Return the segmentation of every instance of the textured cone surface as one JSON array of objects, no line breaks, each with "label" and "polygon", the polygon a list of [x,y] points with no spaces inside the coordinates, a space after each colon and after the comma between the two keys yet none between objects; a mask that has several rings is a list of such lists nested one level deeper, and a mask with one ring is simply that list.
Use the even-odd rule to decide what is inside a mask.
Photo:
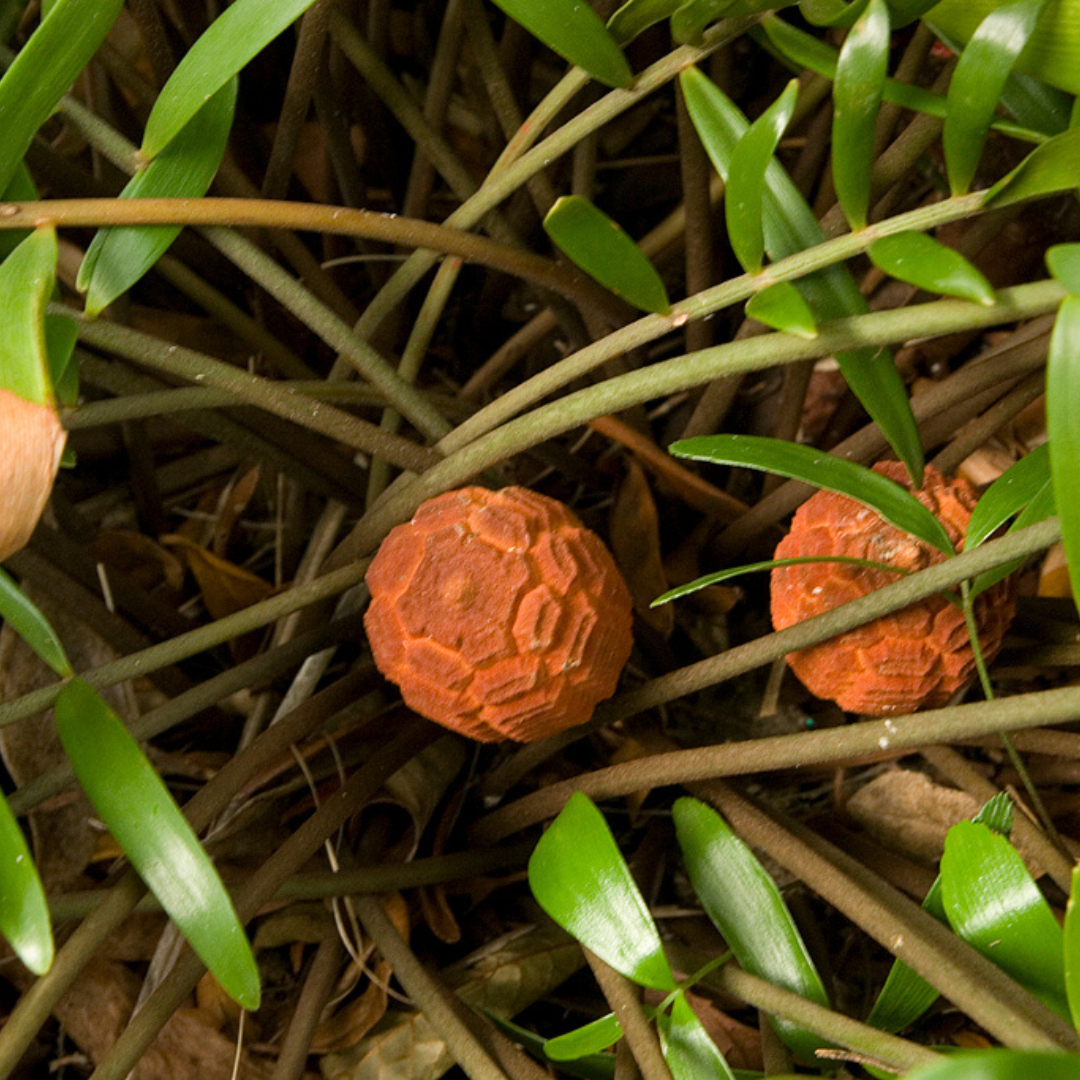
[{"label": "textured cone surface", "polygon": [[49,498],[66,437],[55,409],[48,405],[32,403],[5,389],[0,389],[0,536],[0,561],[8,558],[28,542]]},{"label": "textured cone surface", "polygon": [[371,565],[366,578],[372,596],[364,625],[379,671],[399,686],[405,703],[421,715],[479,741],[540,739],[588,721],[597,703],[613,693],[632,646],[630,594],[606,547],[564,504],[518,486],[495,491],[470,486],[424,502],[410,522],[391,530]]},{"label": "textured cone surface", "polygon": [[[873,715],[902,714],[924,707],[940,707],[975,676],[975,662],[962,611],[939,594],[838,637],[787,656],[790,667],[809,690],[849,711]],[[883,520],[876,512],[843,495],[821,490],[797,510],[790,531],[775,550],[776,559],[804,556],[848,556],[889,564],[910,572],[944,560],[941,552]],[[773,626],[779,630],[815,616],[897,580],[899,575],[837,563],[820,563],[775,569],[771,576]],[[955,547],[960,549],[977,496],[964,480],[947,481],[937,470],[927,466],[923,489],[913,493],[942,523]],[[997,653],[1015,609],[1015,585],[1010,577],[983,593],[974,603],[982,650],[988,663]],[[897,461],[876,464],[875,471],[911,489],[905,468]]]}]

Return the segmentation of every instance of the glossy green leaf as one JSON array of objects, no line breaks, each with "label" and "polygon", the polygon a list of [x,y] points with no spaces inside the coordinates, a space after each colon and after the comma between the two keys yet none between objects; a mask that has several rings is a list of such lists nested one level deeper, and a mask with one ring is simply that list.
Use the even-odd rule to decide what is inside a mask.
[{"label": "glossy green leaf", "polygon": [[123,0],[58,0],[10,65],[0,81],[0,190],[6,189],[35,135],[105,38],[123,5]]},{"label": "glossy green leaf", "polygon": [[54,951],[50,916],[43,887],[24,835],[6,800],[0,793],[0,868],[0,932],[25,966],[36,975],[43,975],[51,965]]},{"label": "glossy green leaf", "polygon": [[78,335],[78,325],[75,320],[67,316],[47,314],[44,321],[44,330],[51,382],[59,405],[73,407],[78,403],[78,366],[74,361],[74,349]]},{"label": "glossy green leaf", "polygon": [[716,435],[691,438],[673,443],[668,449],[673,455],[717,464],[736,465],[774,473],[846,495],[871,508],[895,526],[923,540],[947,554],[955,554],[954,549],[941,522],[905,488],[864,466],[800,444],[754,436],[732,435]]},{"label": "glossy green leaf", "polygon": [[[585,1080],[614,1080],[615,1068],[615,1056],[611,1053],[595,1053],[571,1061],[559,1062],[558,1074]],[[547,1041],[533,1032],[507,1019],[488,1009],[483,1009],[484,1013],[491,1023],[513,1039],[518,1044],[539,1061],[543,1062],[546,1057],[544,1050]]]},{"label": "glossy green leaf", "polygon": [[1073,1026],[1080,1030],[1080,863],[1073,867],[1070,895],[1067,905],[1063,930],[1064,940],[1063,944],[1064,970],[1067,997]]},{"label": "glossy green leaf", "polygon": [[[24,162],[19,162],[2,196],[3,201],[36,201],[40,195]],[[0,231],[0,263],[4,260],[19,244],[31,234],[31,229],[20,229]]]},{"label": "glossy green leaf", "polygon": [[[939,997],[938,991],[904,963],[897,958],[865,1023],[889,1032],[900,1031],[916,1021]],[[1012,828],[1012,803],[1007,793],[1001,792],[985,803],[973,820],[984,824],[997,833],[1008,835]],[[943,924],[947,922],[941,892],[941,876],[934,880],[922,903],[922,908]]]},{"label": "glossy green leaf", "polygon": [[[1055,3],[1048,6],[1035,32],[1020,55],[1015,68],[1073,94],[1080,93],[1080,22],[1071,3]],[[927,14],[927,23],[953,41],[961,43],[969,41],[984,18],[1001,7],[1001,0],[943,0]]]},{"label": "glossy green leaf", "polygon": [[1076,128],[1056,136],[1036,148],[1014,169],[988,190],[983,205],[988,208],[1004,206],[1029,199],[1046,196],[1077,189],[1080,170],[1080,128]]},{"label": "glossy green leaf", "polygon": [[792,283],[785,281],[774,283],[751,297],[744,308],[748,316],[777,330],[805,339],[813,339],[818,333],[817,324],[812,311],[800,292]]},{"label": "glossy green leaf", "polygon": [[[912,414],[906,389],[888,350],[864,349],[837,354],[836,359],[850,388],[876,422],[917,485],[922,484],[923,454],[917,426]],[[813,212],[775,159],[766,170],[763,217],[766,252],[774,260],[803,251],[825,241]],[[729,163],[736,144],[748,128],[745,118],[725,94],[701,73],[692,67],[681,74],[680,79],[689,114],[711,160],[725,180],[729,180]],[[865,312],[866,304],[848,268],[840,263],[829,269],[800,279],[798,286],[820,320],[827,320]]]},{"label": "glossy green leaf", "polygon": [[45,664],[61,677],[68,677],[73,671],[59,639],[46,618],[4,570],[0,569],[0,618],[18,634]]},{"label": "glossy green leaf", "polygon": [[[829,1004],[826,991],[776,885],[746,845],[714,810],[696,799],[679,798],[672,807],[677,837],[693,888],[707,915],[717,928],[744,969],[826,1008]],[[796,1054],[808,1061],[815,1061],[815,1051],[823,1045],[821,1037],[784,1018],[772,1017],[772,1023],[778,1035]]]},{"label": "glossy green leaf", "polygon": [[261,984],[252,951],[226,891],[212,863],[165,786],[121,721],[88,684],[77,678],[64,687],[55,703],[57,729],[76,776],[96,811],[130,861],[219,984],[245,1009],[258,1009]]},{"label": "glossy green leaf", "polygon": [[[124,198],[174,197],[200,197],[207,191],[223,157],[233,118],[237,88],[237,79],[229,79],[154,159],[126,185],[120,196]],[[181,230],[181,226],[126,226],[99,230],[88,248],[77,277],[77,287],[86,293],[85,312],[93,318],[142,278],[172,243]]]},{"label": "glossy green leaf", "polygon": [[953,194],[967,193],[974,177],[988,129],[1008,77],[1019,55],[1034,29],[1046,0],[1012,0],[992,11],[978,26],[961,54],[950,84],[943,135],[943,144],[947,173]]},{"label": "glossy green leaf", "polygon": [[904,232],[883,237],[873,242],[868,249],[868,255],[877,267],[894,278],[928,291],[970,300],[988,306],[994,304],[994,291],[988,280],[961,253],[920,232]]},{"label": "glossy green leaf", "polygon": [[[805,67],[830,80],[835,78],[838,56],[838,52],[827,44],[774,15],[768,15],[761,20],[760,27],[772,48],[792,65],[800,69]],[[947,114],[947,99],[921,87],[887,78],[882,87],[882,99],[911,110],[942,118]],[[1028,110],[1032,115],[1020,109],[1015,115],[1025,117],[1023,123],[1001,118],[993,120],[991,128],[1027,141],[1039,142],[1063,129],[1066,125],[1053,123],[1059,117],[1046,115],[1046,110]]]},{"label": "glossy green leaf", "polygon": [[970,518],[965,539],[965,549],[969,550],[983,542],[1032,501],[1050,481],[1049,445],[1044,444],[1021,458],[994,481],[980,498]]},{"label": "glossy green leaf", "polygon": [[731,8],[734,0],[684,0],[671,17],[671,33],[674,41],[683,44],[701,44],[705,27],[724,13],[726,9]]},{"label": "glossy green leaf", "polygon": [[797,100],[799,85],[797,80],[791,80],[781,95],[749,128],[736,144],[730,159],[725,197],[725,215],[728,237],[736,257],[747,272],[756,273],[761,269],[765,247],[765,241],[762,220],[766,169],[772,161],[777,146],[791,118]]},{"label": "glossy green leaf", "polygon": [[800,0],[799,6],[801,14],[811,25],[835,28],[850,28],[862,15],[866,9],[869,0]]},{"label": "glossy green leaf", "polygon": [[632,80],[632,72],[615,39],[589,5],[578,0],[495,0],[496,5],[553,51],[584,70],[599,82],[614,88],[627,87]]},{"label": "glossy green leaf", "polygon": [[958,1052],[933,1065],[918,1068],[906,1074],[905,1080],[1073,1080],[1080,1075],[1080,1056],[1058,1052],[996,1048],[987,1050]]},{"label": "glossy green leaf", "polygon": [[865,11],[849,32],[840,53],[833,89],[834,108],[831,157],[834,183],[838,199],[853,230],[865,228],[869,210],[870,182],[873,160],[874,131],[887,69],[890,34],[889,14],[885,0],[870,0]]},{"label": "glossy green leaf", "polygon": [[226,7],[183,57],[159,94],[147,120],[141,152],[148,160],[156,157],[188,124],[206,103],[264,48],[305,12],[315,0],[237,0]]},{"label": "glossy green leaf", "polygon": [[58,248],[55,230],[50,226],[37,229],[21,242],[0,266],[0,386],[35,404],[50,404],[54,400],[44,325],[45,308],[54,287]]},{"label": "glossy green leaf", "polygon": [[570,195],[559,197],[544,219],[544,229],[552,240],[567,257],[593,278],[636,307],[659,314],[666,314],[670,307],[665,287],[653,265],[627,233],[615,222],[584,197]]},{"label": "glossy green leaf", "polygon": [[612,967],[640,985],[667,991],[675,989],[675,981],[663,951],[658,930],[599,809],[582,793],[574,794],[537,844],[528,864],[529,885],[538,903],[556,923]]},{"label": "glossy green leaf", "polygon": [[1046,263],[1053,277],[1061,283],[1073,296],[1080,296],[1080,243],[1057,244],[1048,249],[1045,257]]},{"label": "glossy green leaf", "polygon": [[888,0],[891,24],[894,29],[899,29],[919,19],[934,6],[936,0]]},{"label": "glossy green leaf", "polygon": [[1080,500],[1076,496],[1080,480],[1080,410],[1076,407],[1080,399],[1080,298],[1068,295],[1059,308],[1049,346],[1046,393],[1046,417],[1053,489],[1058,512],[1074,601],[1080,606]]},{"label": "glossy green leaf", "polygon": [[606,1050],[620,1040],[623,1034],[621,1024],[612,1012],[574,1030],[544,1041],[544,1053],[550,1060],[563,1062],[580,1058]]},{"label": "glossy green leaf", "polygon": [[942,899],[948,921],[957,935],[1058,1011],[1067,1016],[1063,970],[1063,934],[1046,901],[1011,842],[979,822],[960,822],[949,830],[941,863]]},{"label": "glossy green leaf", "polygon": [[607,29],[618,45],[622,46],[630,42],[646,29],[670,17],[682,4],[683,0],[628,0],[616,10],[607,23]]},{"label": "glossy green leaf", "polygon": [[674,997],[670,1014],[661,1014],[657,1020],[663,1053],[674,1080],[734,1080],[734,1075],[717,1047],[684,997],[681,993]]}]

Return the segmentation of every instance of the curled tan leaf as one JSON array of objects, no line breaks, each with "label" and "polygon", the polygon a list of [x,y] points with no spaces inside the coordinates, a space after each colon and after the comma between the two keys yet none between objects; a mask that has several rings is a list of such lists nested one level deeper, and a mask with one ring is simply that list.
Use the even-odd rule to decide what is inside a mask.
[{"label": "curled tan leaf", "polygon": [[0,562],[26,545],[45,507],[58,469],[66,437],[55,408],[30,402],[5,389],[0,389],[0,503],[4,509],[0,521]]}]

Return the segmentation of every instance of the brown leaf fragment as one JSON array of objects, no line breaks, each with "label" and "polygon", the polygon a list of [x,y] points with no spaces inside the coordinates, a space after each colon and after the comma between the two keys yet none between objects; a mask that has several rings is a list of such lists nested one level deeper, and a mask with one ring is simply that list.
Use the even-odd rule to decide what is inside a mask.
[{"label": "brown leaf fragment", "polygon": [[230,483],[222,494],[220,502],[211,545],[211,550],[215,555],[224,558],[227,552],[229,540],[254,494],[257,488],[260,477],[260,466],[256,464]]},{"label": "brown leaf fragment", "polygon": [[650,603],[669,588],[661,556],[658,512],[644,470],[632,459],[628,459],[626,475],[619,488],[612,511],[610,523],[611,542],[616,561],[629,587],[635,611],[641,619],[666,638],[674,629],[674,609],[670,604],[651,609]]},{"label": "brown leaf fragment", "polygon": [[163,542],[181,548],[198,583],[207,611],[214,620],[221,619],[267,598],[275,591],[274,586],[255,574],[222,558],[177,534],[162,537]]}]

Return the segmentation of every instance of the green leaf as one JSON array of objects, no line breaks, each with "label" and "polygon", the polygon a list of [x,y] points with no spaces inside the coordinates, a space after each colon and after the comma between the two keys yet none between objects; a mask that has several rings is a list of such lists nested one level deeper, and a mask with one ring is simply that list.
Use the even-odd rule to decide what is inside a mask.
[{"label": "green leaf", "polygon": [[44,321],[44,330],[51,382],[58,401],[63,406],[74,407],[78,402],[78,365],[72,362],[74,358],[74,349],[78,335],[78,325],[75,320],[67,316],[47,314]]},{"label": "green leaf", "polygon": [[700,44],[703,38],[703,31],[706,26],[720,16],[727,9],[733,6],[733,0],[684,0],[671,17],[671,30],[673,41],[682,44]]},{"label": "green leaf", "polygon": [[177,66],[158,96],[147,120],[142,147],[144,158],[153,159],[175,138],[209,100],[264,48],[301,15],[315,0],[234,0],[196,41]]},{"label": "green leaf", "polygon": [[55,229],[49,226],[37,229],[21,242],[0,266],[0,386],[35,404],[53,404],[53,392],[44,326],[45,307],[53,291],[58,251]]},{"label": "green leaf", "polygon": [[34,136],[105,38],[123,5],[123,0],[58,0],[21,50],[0,80],[0,191],[7,188]]},{"label": "green leaf", "polygon": [[1017,202],[1073,190],[1080,186],[1080,126],[1056,136],[1033,150],[1020,164],[988,190],[982,206],[986,208],[1007,206]]},{"label": "green leaf", "polygon": [[43,662],[62,678],[72,675],[73,671],[59,639],[46,618],[5,571],[0,568],[0,616],[31,648]]},{"label": "green leaf", "polygon": [[[124,188],[121,198],[178,197],[200,197],[207,191],[224,154],[233,117],[237,88],[237,79],[230,79],[195,115],[143,171],[139,172]],[[77,277],[77,287],[87,293],[85,308],[87,315],[94,317],[142,278],[172,243],[181,230],[181,226],[129,226],[100,229],[88,248]]]},{"label": "green leaf", "polygon": [[0,887],[0,932],[25,966],[36,975],[43,975],[51,965],[54,953],[50,916],[42,884],[23,833],[6,800],[0,795]]},{"label": "green leaf", "polygon": [[56,727],[75,773],[96,811],[134,867],[223,989],[247,1010],[258,1009],[260,997],[259,975],[250,946],[228,895],[209,858],[155,770],[115,714],[88,684],[77,678],[65,686],[55,702]]},{"label": "green leaf", "polygon": [[751,573],[765,571],[796,565],[828,562],[849,564],[902,575],[908,574],[906,570],[869,560],[843,556],[804,556],[781,559],[777,559],[728,568],[705,575],[693,581],[674,588],[664,593],[651,602],[650,607],[656,607],[697,591],[708,586]]},{"label": "green leaf", "polygon": [[1064,970],[1067,998],[1073,1025],[1080,1030],[1080,906],[1080,863],[1073,868],[1070,895],[1067,905],[1063,931]]},{"label": "green leaf", "polygon": [[[588,1080],[614,1080],[615,1068],[615,1055],[610,1053],[596,1053],[570,1061],[560,1062],[558,1072],[563,1075]],[[483,1009],[485,1016],[496,1026],[542,1063],[545,1059],[544,1048],[548,1042],[533,1032],[501,1016],[490,1009]]]},{"label": "green leaf", "polygon": [[734,253],[745,270],[753,275],[761,269],[765,247],[762,219],[765,174],[784,131],[790,121],[797,100],[799,85],[797,80],[791,80],[779,98],[752,124],[735,146],[728,168],[729,177],[725,194],[725,214],[728,237]]},{"label": "green leaf", "polygon": [[[693,888],[707,913],[744,969],[824,1007],[829,1007],[826,991],[776,885],[746,845],[714,810],[696,799],[679,798],[672,807],[677,837]],[[815,1053],[823,1044],[821,1037],[790,1021],[774,1016],[771,1021],[778,1035],[796,1054],[808,1061],[816,1061]]]},{"label": "green leaf", "polygon": [[1014,847],[1003,837],[979,822],[959,822],[948,831],[941,863],[942,898],[948,921],[957,935],[1058,1011],[1066,1016],[1063,968],[1063,934],[1048,905]]},{"label": "green leaf", "polygon": [[[900,1031],[918,1019],[939,997],[938,991],[899,959],[894,963],[883,987],[866,1021],[869,1025],[891,1032]],[[997,833],[1008,835],[1012,827],[1012,803],[1007,793],[1001,792],[983,805],[973,820],[984,824]],[[941,880],[939,875],[933,882],[922,903],[922,908],[943,924],[947,921],[941,894]]]},{"label": "green leaf", "polygon": [[799,6],[801,14],[812,25],[823,27],[839,27],[850,28],[865,11],[868,0],[800,0]]},{"label": "green leaf", "polygon": [[544,1052],[549,1059],[561,1062],[580,1058],[603,1051],[612,1046],[623,1036],[622,1027],[612,1012],[574,1030],[544,1041]]},{"label": "green leaf", "polygon": [[919,232],[904,232],[883,237],[870,245],[868,255],[877,267],[894,278],[928,291],[958,297],[988,306],[994,304],[994,291],[988,280],[960,253]]},{"label": "green leaf", "polygon": [[1046,263],[1053,277],[1061,283],[1073,296],[1080,296],[1080,243],[1057,244],[1048,249],[1045,256]]},{"label": "green leaf", "polygon": [[1058,512],[1074,601],[1080,605],[1080,500],[1076,496],[1080,472],[1080,396],[1080,297],[1069,296],[1061,303],[1050,340],[1047,369],[1046,414],[1053,491]]},{"label": "green leaf", "polygon": [[870,182],[873,160],[874,132],[887,68],[890,31],[889,13],[885,0],[870,0],[865,11],[849,32],[840,53],[833,90],[834,110],[832,133],[832,161],[834,182],[838,198],[852,229],[856,231],[865,227],[869,210]]},{"label": "green leaf", "polygon": [[497,6],[554,52],[581,68],[598,81],[612,88],[625,88],[633,80],[632,72],[616,41],[589,5],[578,0],[495,0]]},{"label": "green leaf", "polygon": [[934,6],[937,0],[888,0],[891,24],[894,29],[899,29],[919,19]]},{"label": "green leaf", "polygon": [[586,795],[575,793],[538,843],[528,863],[529,884],[537,901],[554,921],[612,967],[640,985],[667,991],[675,989],[675,981],[665,957],[657,928],[602,815]]},{"label": "green leaf", "polygon": [[811,339],[817,336],[817,325],[812,311],[800,292],[791,282],[784,281],[774,283],[751,297],[744,308],[747,315],[777,330],[805,339]]},{"label": "green leaf", "polygon": [[544,229],[552,240],[567,257],[593,278],[636,307],[659,314],[666,314],[670,307],[665,287],[653,265],[637,245],[622,228],[587,199],[573,195],[559,197],[544,219]]},{"label": "green leaf", "polygon": [[658,1018],[658,1026],[664,1055],[674,1080],[735,1080],[734,1075],[714,1042],[698,1019],[683,994],[679,993],[674,997],[670,1016],[662,1013]]},{"label": "green leaf", "polygon": [[1013,0],[989,13],[975,31],[961,55],[950,84],[943,135],[943,145],[949,181],[953,195],[966,193],[974,177],[987,132],[1008,76],[1034,28],[1046,0]]},{"label": "green leaf", "polygon": [[[39,193],[24,162],[19,162],[2,196],[3,202],[36,201],[39,197]],[[18,245],[31,234],[31,229],[17,229],[0,232],[0,262],[7,258]]]},{"label": "green leaf", "polygon": [[1021,458],[994,481],[980,498],[970,518],[965,539],[965,550],[969,550],[982,543],[1033,500],[1050,482],[1050,461],[1048,444],[1044,444]]},{"label": "green leaf", "polygon": [[[759,26],[768,42],[777,53],[798,69],[807,68],[830,80],[835,78],[838,56],[838,52],[825,43],[774,15],[768,15],[761,20]],[[882,99],[911,110],[943,118],[948,110],[946,98],[921,87],[887,78],[882,87]],[[1004,118],[996,118],[990,126],[994,129],[1031,142],[1044,142],[1048,135],[1063,130],[1066,124],[1056,124],[1057,116],[1047,116],[1044,110],[1019,110],[1015,115],[1024,117],[1023,125]]]},{"label": "green leaf", "polygon": [[[1072,94],[1080,93],[1080,73],[1077,68],[1080,57],[1080,23],[1070,3],[1050,4],[1016,63],[1016,68]],[[982,20],[1001,6],[1001,0],[944,0],[927,13],[927,22],[946,38],[961,43],[969,41]]]},{"label": "green leaf", "polygon": [[[837,354],[836,358],[847,383],[885,435],[917,485],[922,483],[923,455],[918,431],[908,400],[906,388],[887,350],[865,349]],[[766,170],[766,187],[763,193],[763,224],[766,250],[773,261],[821,244],[825,240],[813,212],[775,159]],[[719,88],[693,67],[679,76],[689,113],[712,162],[726,181],[730,179],[728,165],[735,146],[749,126],[741,113]],[[866,312],[866,304],[848,268],[840,263],[824,271],[800,279],[798,287],[820,320],[827,320]]]},{"label": "green leaf", "polygon": [[628,0],[614,12],[607,23],[607,29],[618,45],[623,46],[631,41],[645,30],[671,16],[678,7],[682,4],[683,0]]},{"label": "green leaf", "polygon": [[[1037,491],[1008,528],[1009,533],[1048,519],[1057,513],[1052,481],[1048,481],[1044,486]],[[970,591],[970,601],[976,599],[980,594],[1020,568],[1026,560],[1018,559],[1001,565],[978,576],[972,585]]]},{"label": "green leaf", "polygon": [[961,1051],[950,1055],[941,1062],[915,1069],[906,1074],[906,1080],[1034,1080],[1073,1080],[1080,1072],[1080,1056],[1058,1052],[996,1048],[977,1051]]},{"label": "green leaf", "polygon": [[955,551],[941,522],[905,488],[866,467],[799,444],[755,436],[732,435],[699,436],[675,442],[668,449],[673,455],[717,464],[736,465],[774,473],[846,495],[875,510],[887,521],[951,556]]}]

